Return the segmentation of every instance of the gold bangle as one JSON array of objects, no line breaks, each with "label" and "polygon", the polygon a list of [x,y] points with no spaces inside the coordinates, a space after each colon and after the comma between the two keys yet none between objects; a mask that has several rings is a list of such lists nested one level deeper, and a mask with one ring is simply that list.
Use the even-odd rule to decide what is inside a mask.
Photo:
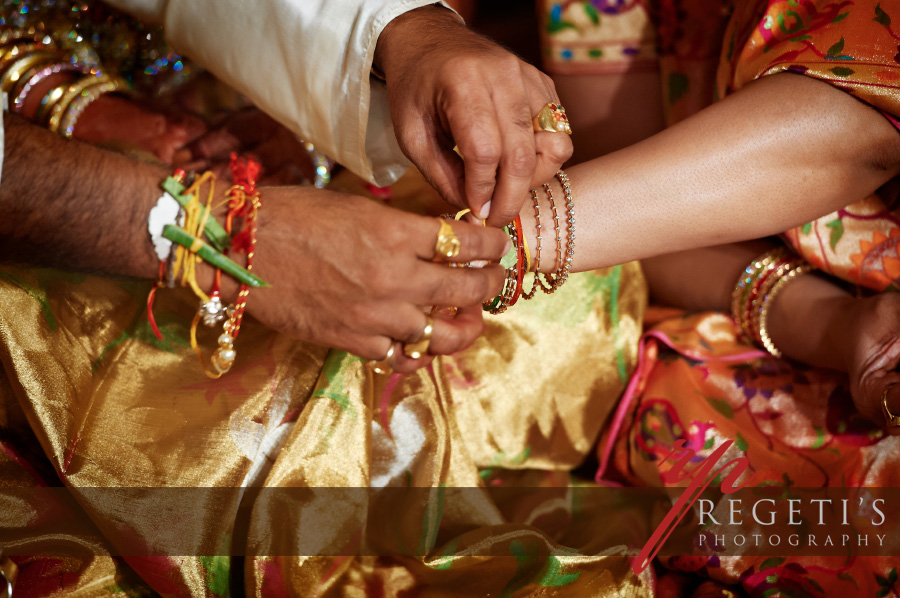
[{"label": "gold bangle", "polygon": [[82,90],[80,94],[72,100],[64,110],[59,126],[58,131],[62,137],[69,138],[73,136],[75,126],[89,105],[105,94],[125,91],[129,90],[128,82],[118,77],[113,79],[96,83]]},{"label": "gold bangle", "polygon": [[19,41],[5,45],[0,50],[0,71],[4,70],[8,65],[10,61],[17,59],[24,55],[45,48],[43,44],[34,42],[30,41]]},{"label": "gold bangle", "polygon": [[777,358],[782,357],[782,353],[774,344],[768,332],[767,328],[769,311],[775,299],[792,280],[795,280],[801,276],[812,271],[813,267],[805,262],[800,265],[792,267],[785,275],[777,280],[771,290],[764,298],[759,314],[759,323],[758,328],[760,341],[764,348],[773,356]]},{"label": "gold bangle", "polygon": [[732,292],[731,313],[737,328],[749,338],[753,338],[747,327],[744,316],[746,312],[746,301],[752,288],[765,270],[779,259],[787,255],[789,251],[784,247],[778,247],[765,252],[752,261],[742,272],[736,283]]},{"label": "gold bangle", "polygon": [[46,126],[46,121],[49,114],[65,93],[69,85],[68,83],[64,83],[53,88],[46,93],[38,107],[34,120],[38,124],[42,124]]},{"label": "gold bangle", "polygon": [[64,113],[75,98],[88,88],[108,82],[111,79],[106,75],[95,76],[89,75],[70,84],[61,98],[54,104],[50,110],[47,122],[47,128],[54,133],[58,133],[62,117]]},{"label": "gold bangle", "polygon": [[11,61],[0,77],[0,92],[9,93],[13,87],[18,82],[22,75],[36,66],[44,64],[49,64],[57,61],[59,57],[50,52],[44,51],[37,51],[25,54]]},{"label": "gold bangle", "polygon": [[763,344],[759,334],[759,320],[761,308],[767,297],[779,280],[793,269],[806,263],[798,258],[789,259],[781,258],[776,258],[759,273],[757,280],[754,284],[756,295],[752,297],[748,296],[744,306],[745,319],[743,331],[747,338],[758,344]]}]

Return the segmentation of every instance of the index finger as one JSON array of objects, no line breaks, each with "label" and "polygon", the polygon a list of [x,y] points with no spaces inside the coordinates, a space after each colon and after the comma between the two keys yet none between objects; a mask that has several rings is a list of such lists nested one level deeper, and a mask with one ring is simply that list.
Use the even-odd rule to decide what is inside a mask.
[{"label": "index finger", "polygon": [[497,98],[497,112],[498,120],[501,124],[501,157],[497,173],[497,180],[487,221],[491,226],[502,226],[515,219],[527,197],[537,162],[532,116],[532,108],[524,85],[518,87],[513,94],[505,93]]}]

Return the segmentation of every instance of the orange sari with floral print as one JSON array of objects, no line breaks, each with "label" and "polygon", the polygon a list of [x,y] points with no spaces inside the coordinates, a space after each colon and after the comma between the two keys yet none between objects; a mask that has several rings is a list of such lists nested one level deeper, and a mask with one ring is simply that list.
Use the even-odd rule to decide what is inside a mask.
[{"label": "orange sari with floral print", "polygon": [[[897,441],[854,412],[845,375],[778,360],[738,340],[730,316],[712,313],[690,314],[652,307],[646,323],[638,371],[597,451],[601,464],[598,480],[611,478],[637,485],[663,485],[657,465],[680,439],[703,457],[727,440],[734,443],[725,458],[747,455],[754,473],[785,488],[833,486],[898,486]],[[896,125],[900,109],[900,4],[874,0],[786,0],[782,1],[664,0],[638,3],[589,2],[555,2],[544,34],[556,51],[550,71],[610,73],[612,59],[591,71],[589,54],[563,53],[576,28],[563,23],[583,10],[599,9],[598,25],[617,35],[614,23],[630,11],[643,11],[655,27],[642,37],[655,36],[667,119],[670,125],[762,76],[788,71],[826,81],[878,109]],[[844,281],[875,291],[895,291],[900,280],[900,181],[893,180],[866,199],[783,234],[784,241],[816,267]],[[662,558],[667,567],[738,585],[752,596],[851,596],[881,597],[900,593],[895,558],[875,557],[853,559],[724,557]],[[618,57],[620,73],[643,65],[623,52]]]}]

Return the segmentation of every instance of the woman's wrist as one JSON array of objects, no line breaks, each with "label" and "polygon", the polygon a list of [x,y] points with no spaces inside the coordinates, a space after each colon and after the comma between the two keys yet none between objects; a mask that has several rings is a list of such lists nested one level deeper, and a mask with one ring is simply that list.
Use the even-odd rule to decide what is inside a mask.
[{"label": "woman's wrist", "polygon": [[768,332],[773,342],[786,357],[812,365],[847,372],[851,363],[855,325],[857,318],[859,300],[840,287],[819,276],[810,275],[801,277],[787,285],[779,295],[773,298],[768,317]]}]

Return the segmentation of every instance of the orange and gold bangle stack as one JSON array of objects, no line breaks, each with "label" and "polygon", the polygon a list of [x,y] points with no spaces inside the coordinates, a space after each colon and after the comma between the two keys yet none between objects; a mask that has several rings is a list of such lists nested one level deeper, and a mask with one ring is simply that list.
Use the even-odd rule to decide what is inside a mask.
[{"label": "orange and gold bangle stack", "polygon": [[779,247],[763,254],[753,261],[742,273],[732,293],[732,316],[743,338],[759,345],[775,357],[782,357],[782,353],[774,344],[768,330],[768,316],[775,299],[790,282],[814,270],[812,266],[783,247]]}]

